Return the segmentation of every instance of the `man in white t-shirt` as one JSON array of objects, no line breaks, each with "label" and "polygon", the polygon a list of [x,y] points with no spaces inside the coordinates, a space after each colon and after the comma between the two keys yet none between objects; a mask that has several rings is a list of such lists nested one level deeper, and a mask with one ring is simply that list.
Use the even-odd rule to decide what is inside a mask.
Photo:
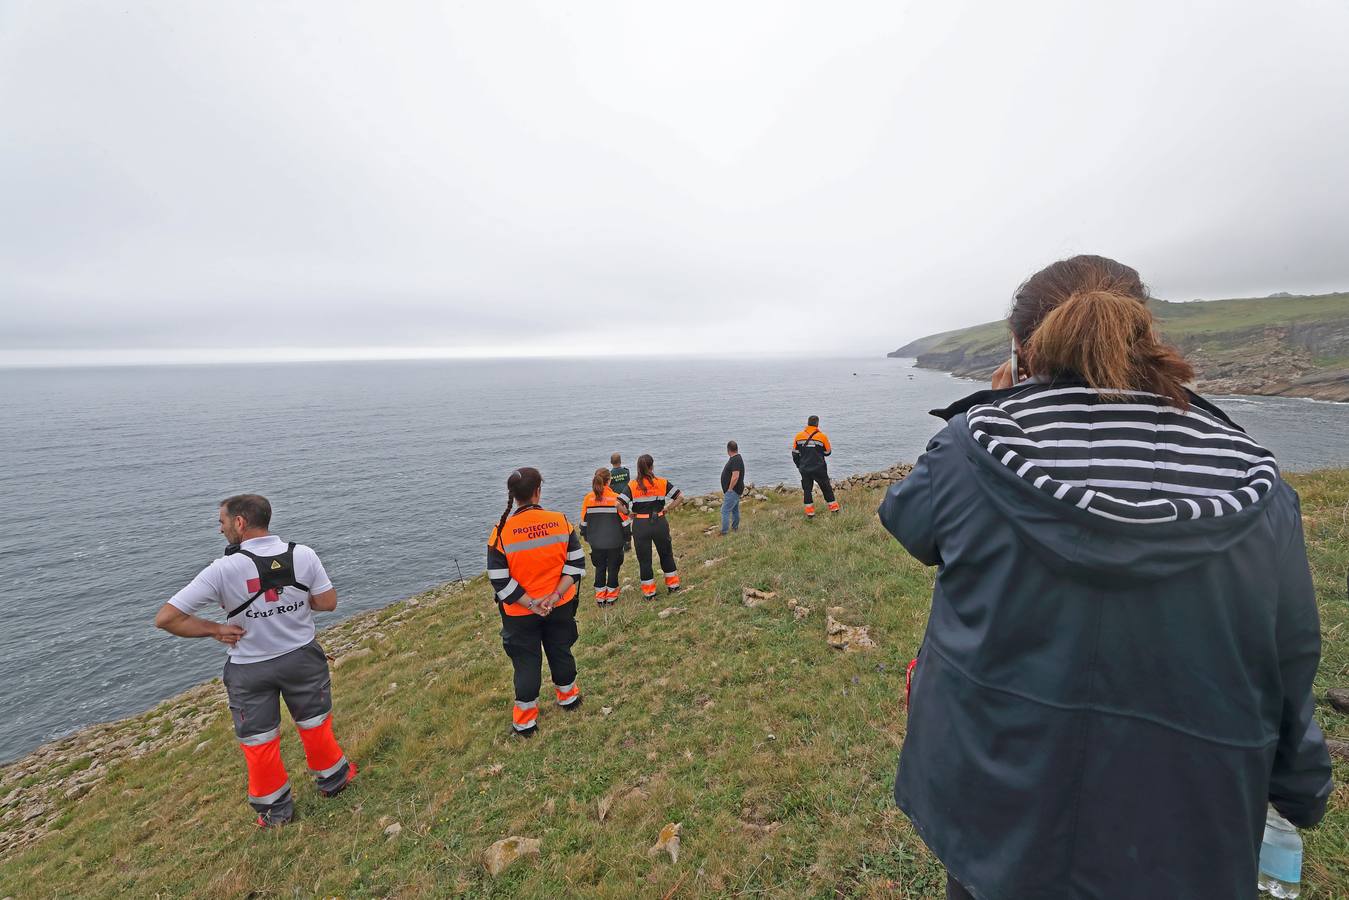
[{"label": "man in white t-shirt", "polygon": [[[157,612],[155,626],[182,637],[213,637],[229,648],[223,677],[235,730],[247,762],[249,799],[260,827],[283,825],[294,817],[293,799],[280,752],[280,702],[283,698],[298,728],[310,770],[321,794],[328,798],[341,792],[356,776],[356,764],[348,762],[332,732],[331,680],[326,655],[316,640],[312,611],[335,610],[337,595],[317,554],[307,546],[284,542],[269,533],[272,506],[261,495],[244,494],[222,500],[219,511],[220,530],[230,544],[225,555],[211,563]],[[201,618],[194,614],[214,604],[226,612],[223,624]]]}]

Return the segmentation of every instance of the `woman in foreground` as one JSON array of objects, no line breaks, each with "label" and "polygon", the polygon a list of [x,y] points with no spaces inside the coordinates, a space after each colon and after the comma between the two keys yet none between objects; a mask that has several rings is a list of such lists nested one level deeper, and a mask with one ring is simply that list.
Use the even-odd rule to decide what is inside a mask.
[{"label": "woman in foreground", "polygon": [[576,680],[576,665],[571,649],[579,636],[575,620],[577,587],[584,574],[585,552],[565,515],[540,507],[543,478],[536,468],[522,467],[513,471],[507,480],[508,500],[501,518],[488,539],[487,571],[501,615],[503,648],[513,663],[515,699],[512,712],[513,734],[531,738],[537,731],[538,697],[541,686],[543,657],[546,653],[559,707],[572,712],[581,706],[581,695]]},{"label": "woman in foreground", "polygon": [[1323,815],[1332,784],[1328,752],[1313,713],[1312,683],[1320,655],[1319,624],[1296,493],[1281,480],[1275,460],[1216,407],[1186,389],[1192,367],[1156,337],[1144,287],[1134,269],[1101,257],[1081,256],[1052,264],[1020,286],[1009,320],[1021,371],[1004,364],[992,386],[942,412],[946,422],[908,478],[891,488],[879,511],[884,526],[921,562],[938,567],[929,624],[913,677],[907,730],[895,787],[896,800],[949,873],[948,896],[987,898],[1253,898],[1267,802],[1298,827],[1313,827]]}]

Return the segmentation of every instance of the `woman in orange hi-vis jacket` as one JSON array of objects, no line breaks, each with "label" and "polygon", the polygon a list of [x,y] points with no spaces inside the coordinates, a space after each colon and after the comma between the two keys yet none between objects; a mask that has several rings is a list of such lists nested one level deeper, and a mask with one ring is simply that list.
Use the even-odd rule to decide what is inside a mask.
[{"label": "woman in orange hi-vis jacket", "polygon": [[683,495],[664,478],[654,476],[654,460],[650,454],[643,454],[637,461],[637,476],[625,486],[624,491],[633,520],[633,535],[635,552],[638,560],[643,600],[652,600],[656,594],[656,586],[652,564],[652,549],[653,543],[659,556],[667,591],[672,593],[680,589],[680,580],[677,569],[668,522],[665,517],[667,508],[672,508]]},{"label": "woman in orange hi-vis jacket", "polygon": [[507,481],[508,499],[505,511],[488,539],[487,570],[501,614],[503,647],[513,663],[514,676],[513,732],[521,737],[532,737],[537,731],[538,698],[542,675],[542,658],[546,653],[556,692],[557,704],[565,710],[576,710],[582,703],[576,679],[576,665],[571,650],[578,636],[575,618],[577,586],[585,572],[585,553],[566,516],[540,507],[542,476],[536,468],[523,467],[513,471]]},{"label": "woman in orange hi-vis jacket", "polygon": [[612,606],[620,596],[619,573],[625,549],[631,537],[631,524],[626,507],[626,499],[610,489],[610,470],[601,467],[594,474],[591,492],[583,500],[580,527],[580,538],[590,544],[595,573],[595,600],[600,607]]}]

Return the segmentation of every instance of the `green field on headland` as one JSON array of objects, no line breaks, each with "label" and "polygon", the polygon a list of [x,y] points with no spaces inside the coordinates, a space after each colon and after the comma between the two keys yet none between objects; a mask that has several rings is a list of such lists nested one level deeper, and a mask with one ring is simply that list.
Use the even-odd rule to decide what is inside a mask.
[{"label": "green field on headland", "polygon": [[[1158,300],[1150,302],[1161,333],[1181,350],[1196,369],[1200,389],[1205,392],[1285,395],[1349,402],[1349,292],[1309,296],[1282,296],[1177,303]],[[893,357],[915,357],[920,367],[949,371],[957,375],[985,378],[1009,356],[1007,326],[1002,320],[920,338],[889,354]]]},{"label": "green field on headland", "polygon": [[[326,802],[304,784],[304,760],[292,727],[283,727],[283,755],[297,787],[297,823],[276,831],[256,831],[244,799],[244,770],[218,683],[194,690],[134,719],[89,730],[0,771],[0,897],[74,896],[107,897],[477,896],[659,898],[709,896],[940,897],[945,875],[890,799],[895,763],[904,732],[903,679],[926,624],[932,573],[909,559],[874,517],[887,479],[875,475],[845,481],[842,514],[803,522],[797,492],[769,490],[745,500],[743,533],[726,540],[708,532],[717,512],[689,506],[671,514],[685,592],[644,605],[635,599],[633,561],[624,565],[625,598],[606,614],[582,597],[577,655],[586,705],[575,715],[544,708],[537,738],[525,742],[509,736],[510,668],[498,638],[499,621],[484,579],[448,586],[342,624],[321,636],[333,656],[336,732],[361,771],[354,789]],[[1349,470],[1288,476],[1300,492],[1323,621],[1324,653],[1316,693],[1349,685],[1349,605],[1344,596],[1349,557]],[[1339,758],[1330,815],[1307,839],[1303,897],[1349,897],[1349,762]],[[541,840],[540,853],[493,878],[480,861],[487,846],[512,834]],[[826,643],[826,617],[868,630],[877,647],[848,653]],[[648,852],[667,823],[683,823],[679,859]],[[1349,717],[1322,704],[1317,714],[1328,735],[1349,741]],[[752,607],[743,600],[745,587],[776,595]]]}]

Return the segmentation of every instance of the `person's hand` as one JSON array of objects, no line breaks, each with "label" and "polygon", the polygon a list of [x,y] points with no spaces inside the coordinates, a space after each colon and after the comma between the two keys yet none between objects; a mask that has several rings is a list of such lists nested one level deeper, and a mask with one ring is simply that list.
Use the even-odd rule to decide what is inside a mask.
[{"label": "person's hand", "polygon": [[226,624],[220,624],[216,629],[212,636],[218,641],[231,647],[237,644],[238,640],[244,636],[245,631],[241,626]]},{"label": "person's hand", "polygon": [[1016,373],[1016,378],[1011,370],[1011,361],[1009,360],[996,369],[992,377],[991,385],[993,390],[1000,390],[1012,387],[1020,380],[1020,373]]},{"label": "person's hand", "polygon": [[540,614],[546,616],[553,610],[561,598],[557,592],[553,591],[539,602],[539,605],[542,610]]}]

